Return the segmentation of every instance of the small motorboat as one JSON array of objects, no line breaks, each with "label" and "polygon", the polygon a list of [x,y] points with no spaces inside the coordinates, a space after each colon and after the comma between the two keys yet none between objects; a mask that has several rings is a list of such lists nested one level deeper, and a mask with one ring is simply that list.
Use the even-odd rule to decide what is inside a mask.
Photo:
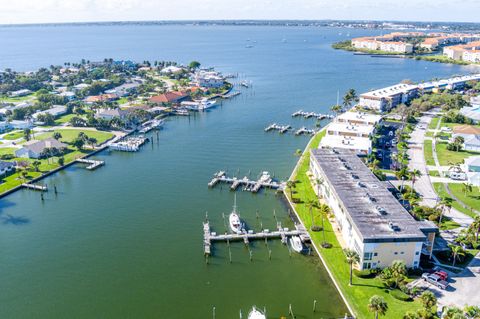
[{"label": "small motorboat", "polygon": [[240,217],[236,210],[236,195],[234,199],[234,204],[233,209],[230,215],[229,216],[229,222],[230,228],[233,233],[240,234],[243,232],[243,225],[241,221]]},{"label": "small motorboat", "polygon": [[265,314],[259,310],[258,310],[254,305],[248,315],[248,319],[265,319],[267,318]]},{"label": "small motorboat", "polygon": [[292,248],[295,252],[300,253],[303,251],[303,247],[304,248],[301,240],[300,237],[296,236],[292,236],[289,240],[290,244]]}]

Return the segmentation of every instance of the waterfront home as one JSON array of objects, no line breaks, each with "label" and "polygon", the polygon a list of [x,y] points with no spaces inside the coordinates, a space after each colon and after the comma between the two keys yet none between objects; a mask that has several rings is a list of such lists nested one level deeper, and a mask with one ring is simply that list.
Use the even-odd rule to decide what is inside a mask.
[{"label": "waterfront home", "polygon": [[66,106],[60,105],[53,105],[51,108],[46,110],[37,112],[34,115],[33,113],[33,117],[36,121],[40,115],[44,115],[49,114],[53,116],[53,117],[57,117],[61,115],[66,114],[67,110]]},{"label": "waterfront home", "polygon": [[388,111],[393,108],[402,103],[406,103],[416,96],[418,91],[418,86],[414,85],[400,83],[395,85],[380,89],[361,94],[359,101],[359,105],[367,108],[382,112]]},{"label": "waterfront home", "polygon": [[457,137],[462,137],[464,140],[463,149],[469,151],[480,152],[480,128],[476,126],[468,125],[458,125],[453,128],[452,141]]},{"label": "waterfront home", "polygon": [[118,118],[123,119],[127,116],[128,112],[117,108],[118,109],[101,109],[96,112],[95,117],[97,118],[101,118],[105,120],[111,120],[114,118]]},{"label": "waterfront home", "polygon": [[118,99],[118,97],[116,94],[106,93],[108,94],[104,94],[93,96],[88,96],[84,101],[88,104],[90,104],[102,102],[110,102]]},{"label": "waterfront home", "polygon": [[20,97],[28,95],[32,93],[32,91],[27,89],[20,89],[22,90],[13,91],[9,93],[9,96],[12,97]]},{"label": "waterfront home", "polygon": [[160,73],[168,75],[174,74],[178,74],[183,72],[184,70],[183,68],[176,66],[171,65],[173,66],[168,66],[164,68],[160,71]]},{"label": "waterfront home", "polygon": [[76,98],[74,97],[76,96],[74,92],[70,91],[63,91],[65,92],[60,92],[58,95],[65,98],[69,101],[71,101]]},{"label": "waterfront home", "polygon": [[349,150],[354,151],[357,155],[362,156],[369,155],[372,151],[372,142],[370,138],[363,137],[336,135],[325,135],[322,139],[320,145],[321,148],[330,148],[328,149],[336,148]]},{"label": "waterfront home", "polygon": [[153,96],[149,99],[149,102],[153,104],[175,103],[180,103],[180,102],[189,98],[189,96],[187,93],[178,91],[174,91],[170,92],[167,92],[159,95]]},{"label": "waterfront home", "polygon": [[74,86],[73,85],[73,89],[76,93],[77,92],[79,91],[90,87],[90,85],[85,83],[81,83],[79,84],[78,84]]},{"label": "waterfront home", "polygon": [[33,140],[25,143],[22,148],[15,150],[15,156],[17,157],[32,158],[37,159],[43,157],[46,149],[54,148],[58,150],[66,149],[67,145],[53,138],[49,138],[42,141]]},{"label": "waterfront home", "polygon": [[430,221],[416,221],[398,201],[388,189],[385,183],[379,180],[353,151],[336,149],[313,149],[310,155],[310,171],[313,175],[313,188],[317,194],[322,197],[331,208],[335,221],[333,225],[342,237],[345,248],[353,249],[360,255],[359,269],[382,268],[389,266],[395,260],[403,260],[408,267],[419,268],[421,254],[429,255],[432,251],[437,227]]},{"label": "waterfront home", "polygon": [[193,76],[193,82],[199,86],[201,87],[208,88],[218,88],[222,87],[225,83],[225,80],[223,76],[221,76],[219,72],[214,71],[198,70]]},{"label": "waterfront home", "polygon": [[12,171],[15,167],[15,162],[0,161],[0,174],[3,175],[4,175]]},{"label": "waterfront home", "polygon": [[352,125],[370,125],[374,126],[378,124],[382,119],[381,115],[365,113],[366,112],[360,112],[348,111],[341,114],[336,117],[335,121],[342,123],[348,123]]},{"label": "waterfront home", "polygon": [[480,187],[480,156],[473,156],[469,157],[464,160],[465,164],[464,164],[468,182],[469,183],[475,186]]}]

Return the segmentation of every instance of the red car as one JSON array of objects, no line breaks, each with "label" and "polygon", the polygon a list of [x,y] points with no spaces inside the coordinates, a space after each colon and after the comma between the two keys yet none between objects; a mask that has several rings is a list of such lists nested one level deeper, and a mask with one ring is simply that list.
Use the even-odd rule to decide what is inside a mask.
[{"label": "red car", "polygon": [[437,271],[433,273],[442,279],[441,280],[447,281],[448,277],[448,274],[444,271]]}]

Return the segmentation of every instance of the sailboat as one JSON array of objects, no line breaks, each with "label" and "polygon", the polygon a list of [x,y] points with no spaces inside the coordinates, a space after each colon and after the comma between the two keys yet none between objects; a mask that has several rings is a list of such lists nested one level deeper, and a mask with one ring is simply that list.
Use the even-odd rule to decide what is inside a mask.
[{"label": "sailboat", "polygon": [[267,318],[265,314],[259,310],[258,310],[254,305],[249,313],[248,318],[249,319],[265,319]]},{"label": "sailboat", "polygon": [[231,231],[237,234],[241,234],[243,231],[243,224],[240,219],[238,212],[237,214],[236,205],[236,196],[235,194],[234,200],[234,204],[233,209],[230,215],[229,216],[229,223]]}]

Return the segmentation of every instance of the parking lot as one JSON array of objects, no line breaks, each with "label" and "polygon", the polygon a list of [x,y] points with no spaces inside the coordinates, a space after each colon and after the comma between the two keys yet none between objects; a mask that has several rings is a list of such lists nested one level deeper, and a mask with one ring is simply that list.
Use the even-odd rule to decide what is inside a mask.
[{"label": "parking lot", "polygon": [[395,135],[396,130],[400,128],[402,124],[395,122],[388,122],[387,120],[382,128],[378,133],[382,135],[382,137],[378,139],[377,158],[380,162],[380,169],[394,169],[394,164],[391,158],[392,154],[398,153],[396,145],[397,141]]}]

